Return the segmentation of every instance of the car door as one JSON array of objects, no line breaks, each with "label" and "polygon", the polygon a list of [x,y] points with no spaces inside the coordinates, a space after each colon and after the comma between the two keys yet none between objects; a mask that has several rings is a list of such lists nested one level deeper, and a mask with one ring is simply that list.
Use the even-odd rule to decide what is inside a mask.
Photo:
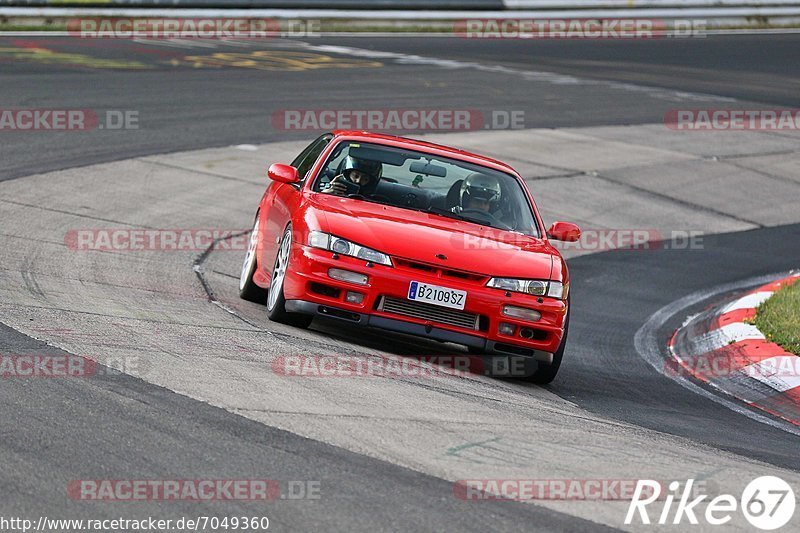
[{"label": "car door", "polygon": [[298,174],[301,178],[301,184],[289,184],[277,182],[271,182],[265,197],[266,216],[264,218],[264,237],[261,241],[262,249],[259,255],[261,265],[267,277],[271,276],[271,270],[276,257],[279,243],[285,229],[291,220],[292,213],[297,209],[302,196],[300,191],[303,183],[319,157],[332,139],[333,134],[326,134],[319,137],[305,148],[290,165],[298,169]]}]

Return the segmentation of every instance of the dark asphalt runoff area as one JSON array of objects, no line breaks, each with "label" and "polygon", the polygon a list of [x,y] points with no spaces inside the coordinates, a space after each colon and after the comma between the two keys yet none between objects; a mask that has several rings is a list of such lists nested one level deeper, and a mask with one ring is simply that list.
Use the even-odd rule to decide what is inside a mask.
[{"label": "dark asphalt runoff area", "polygon": [[[307,39],[311,46],[332,45],[475,63],[699,94],[688,103],[634,89],[624,94],[602,83],[592,91],[549,81],[516,84],[517,74],[380,60],[381,66],[286,69],[286,51],[321,52],[278,41],[251,47],[182,48],[127,41],[95,41],[53,37],[0,37],[0,108],[57,108],[136,111],[142,129],[112,132],[0,132],[0,180],[144,155],[228,145],[311,138],[315,132],[275,129],[270,116],[284,109],[419,108],[524,109],[527,128],[656,123],[673,107],[720,107],[717,97],[737,98],[736,106],[800,107],[800,34],[727,36],[639,41],[477,41],[453,38],[360,37]],[[71,500],[64,489],[71,479],[124,477],[247,478],[321,480],[326,492],[319,501],[255,503],[177,503],[169,508],[174,515],[265,515],[283,529],[385,531],[410,530],[601,530],[601,526],[533,505],[510,502],[464,502],[450,496],[452,483],[260,424],[125,375],[110,374],[87,380],[0,380],[0,413],[1,515],[50,515],[65,517],[165,516],[158,502],[93,506]],[[702,250],[614,251],[570,259],[573,311],[568,354],[551,391],[599,415],[668,433],[786,468],[800,470],[797,437],[756,422],[690,392],[654,371],[635,351],[632,338],[650,314],[678,298],[710,286],[796,267],[800,253],[800,225],[705,237]],[[38,353],[46,347],[0,324],[0,350],[10,353]],[[658,335],[663,342],[685,316],[676,316]],[[324,52],[345,62],[353,57]],[[714,425],[695,422],[715,418]]]}]

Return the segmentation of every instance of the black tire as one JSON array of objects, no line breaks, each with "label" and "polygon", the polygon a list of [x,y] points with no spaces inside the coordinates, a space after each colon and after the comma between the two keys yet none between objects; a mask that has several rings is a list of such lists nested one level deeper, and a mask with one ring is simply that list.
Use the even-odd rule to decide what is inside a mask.
[{"label": "black tire", "polygon": [[549,364],[539,363],[538,369],[530,376],[525,380],[537,384],[549,384],[555,379],[561,364],[566,347],[569,327],[571,306],[568,298],[567,303],[567,314],[565,322],[563,338],[557,350],[553,355],[553,362]]},{"label": "black tire", "polygon": [[285,273],[288,269],[291,249],[292,233],[291,224],[286,229],[281,239],[272,273],[272,279],[267,300],[267,315],[270,320],[292,326],[303,328],[307,328],[313,320],[313,316],[309,315],[293,313],[288,313],[285,308],[286,301],[283,291],[283,281],[285,278]]},{"label": "black tire", "polygon": [[263,304],[267,302],[267,290],[260,287],[253,282],[253,276],[257,268],[257,259],[255,251],[255,245],[258,239],[258,213],[255,219],[254,226],[248,241],[248,250],[245,256],[240,276],[239,289],[239,295],[241,299]]}]

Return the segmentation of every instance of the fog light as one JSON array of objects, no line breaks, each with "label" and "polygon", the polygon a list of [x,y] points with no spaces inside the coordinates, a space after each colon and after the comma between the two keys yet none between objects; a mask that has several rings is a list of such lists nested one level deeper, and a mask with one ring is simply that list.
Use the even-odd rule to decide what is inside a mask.
[{"label": "fog light", "polygon": [[363,302],[364,298],[364,294],[348,291],[346,294],[346,301],[350,303],[359,304]]},{"label": "fog light", "polygon": [[499,328],[499,333],[504,335],[513,336],[515,331],[515,327],[513,324],[507,323],[500,323]]},{"label": "fog light", "polygon": [[541,319],[541,314],[537,311],[530,309],[507,305],[503,307],[503,314],[510,317],[530,321],[537,321]]},{"label": "fog light", "polygon": [[362,285],[366,285],[368,280],[368,276],[358,273],[346,270],[335,268],[331,268],[328,272],[329,277],[341,281]]}]

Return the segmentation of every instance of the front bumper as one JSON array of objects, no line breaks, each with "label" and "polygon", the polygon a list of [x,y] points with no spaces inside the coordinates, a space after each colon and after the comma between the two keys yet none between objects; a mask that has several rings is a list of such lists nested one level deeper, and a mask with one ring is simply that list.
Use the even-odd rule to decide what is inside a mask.
[{"label": "front bumper", "polygon": [[[290,260],[291,272],[287,272],[284,287],[287,311],[327,317],[347,321],[354,324],[379,328],[446,342],[461,344],[480,352],[526,356],[548,364],[561,343],[566,312],[566,302],[550,298],[507,292],[485,286],[486,279],[462,279],[446,276],[447,271],[433,265],[430,271],[408,268],[405,260],[401,266],[368,265],[366,261],[294,243]],[[380,304],[384,297],[406,300],[411,280],[468,291],[464,311],[480,316],[473,327],[464,327],[443,323],[428,319],[383,311]],[[537,310],[542,318],[535,322],[508,317],[502,314],[503,305],[512,305]],[[327,273],[330,268],[342,269],[367,276],[366,286],[332,279]],[[499,332],[500,322],[514,325],[514,333],[508,336]],[[364,295],[362,303],[352,303],[345,300],[348,292]],[[524,339],[523,332],[533,337]]]}]

